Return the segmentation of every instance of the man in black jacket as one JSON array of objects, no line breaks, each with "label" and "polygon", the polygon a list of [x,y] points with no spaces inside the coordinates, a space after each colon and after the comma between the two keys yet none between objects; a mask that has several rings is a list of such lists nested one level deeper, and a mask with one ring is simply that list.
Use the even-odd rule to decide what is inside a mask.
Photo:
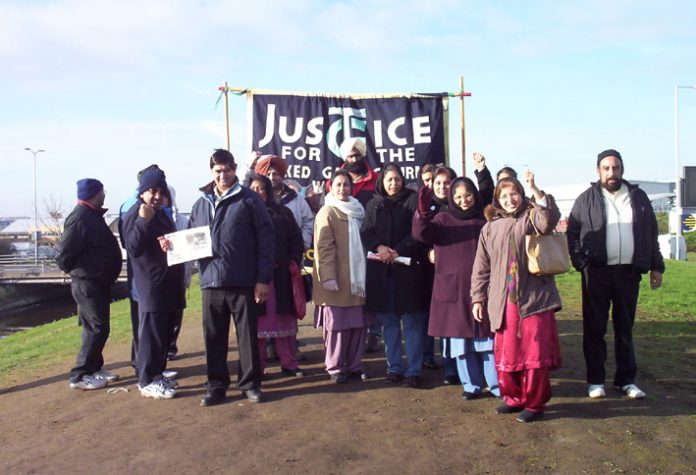
[{"label": "man in black jacket", "polygon": [[210,158],[209,164],[213,178],[212,182],[201,188],[203,195],[193,206],[189,222],[190,227],[210,226],[213,256],[199,260],[207,370],[207,392],[201,402],[201,406],[211,406],[223,402],[230,383],[227,361],[230,317],[234,319],[238,343],[239,355],[237,374],[237,386],[250,402],[260,402],[262,398],[260,387],[261,374],[257,336],[257,317],[254,302],[258,304],[265,302],[268,294],[268,285],[273,276],[275,251],[275,241],[273,225],[264,203],[256,193],[240,185],[236,173],[236,164],[231,153],[223,149],[217,149]]},{"label": "man in black jacket", "polygon": [[604,339],[611,305],[615,344],[616,371],[614,377],[614,386],[633,400],[645,397],[645,393],[635,385],[636,366],[632,333],[642,273],[650,272],[650,283],[652,290],[660,287],[665,267],[657,239],[657,221],[649,199],[643,190],[621,178],[624,171],[622,157],[616,150],[610,149],[599,153],[597,163],[598,181],[576,199],[568,221],[567,235],[571,259],[574,267],[582,273],[583,331],[583,348],[587,369],[588,395],[592,398],[604,398],[605,362],[608,355]]},{"label": "man in black jacket", "polygon": [[122,257],[120,248],[116,239],[104,220],[103,216],[106,211],[103,207],[105,194],[102,183],[98,180],[88,178],[77,181],[78,203],[66,220],[56,259],[58,266],[72,277],[71,286],[72,294],[78,306],[78,317],[82,325],[82,345],[77,357],[76,365],[70,371],[70,388],[89,390],[104,388],[108,382],[117,380],[118,376],[103,368],[104,362],[102,352],[110,332],[110,294],[112,286],[119,276],[122,265]]}]

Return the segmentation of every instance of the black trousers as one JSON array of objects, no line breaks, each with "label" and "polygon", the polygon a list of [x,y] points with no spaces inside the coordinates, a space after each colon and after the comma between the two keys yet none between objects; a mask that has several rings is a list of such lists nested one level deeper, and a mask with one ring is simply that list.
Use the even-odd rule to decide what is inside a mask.
[{"label": "black trousers", "polygon": [[170,323],[170,327],[169,331],[170,335],[170,342],[168,350],[168,354],[176,355],[178,352],[177,340],[181,329],[183,318],[183,309],[181,310],[175,311],[174,317],[172,319]]},{"label": "black trousers", "polygon": [[139,315],[139,325],[137,363],[138,380],[141,387],[146,386],[156,380],[161,379],[162,372],[166,369],[167,355],[170,340],[169,333],[170,323],[174,316],[175,311],[168,311],[164,312],[141,312]]},{"label": "black trousers", "polygon": [[131,359],[131,366],[137,371],[138,366],[137,363],[138,346],[139,336],[139,315],[138,302],[131,298],[129,298],[130,304],[130,312],[132,331]]},{"label": "black trousers", "polygon": [[102,368],[104,361],[102,353],[110,332],[110,296],[111,286],[93,281],[72,278],[71,291],[74,299],[78,306],[78,317],[82,327],[82,344],[77,357],[75,366],[70,370],[70,382],[79,382],[84,375],[90,375]]},{"label": "black trousers", "polygon": [[604,384],[606,375],[604,366],[607,358],[607,347],[604,338],[606,336],[610,305],[614,335],[614,347],[616,363],[616,371],[614,377],[614,385],[621,386],[634,383],[637,369],[632,334],[641,278],[641,274],[633,272],[631,265],[622,265],[597,267],[590,265],[583,270],[582,281],[583,331],[583,348],[587,371],[587,383],[592,384]]},{"label": "black trousers", "polygon": [[230,322],[233,321],[236,329],[239,358],[237,366],[237,387],[243,391],[260,387],[261,372],[257,338],[257,317],[254,307],[254,288],[238,287],[202,289],[203,326],[206,354],[208,386],[209,391],[225,392],[230,384],[230,379],[227,361],[229,342]]}]

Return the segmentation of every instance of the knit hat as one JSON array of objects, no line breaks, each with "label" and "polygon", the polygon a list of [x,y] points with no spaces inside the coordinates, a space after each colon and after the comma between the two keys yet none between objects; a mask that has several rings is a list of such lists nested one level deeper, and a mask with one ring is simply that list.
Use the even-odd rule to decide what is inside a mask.
[{"label": "knit hat", "polygon": [[623,168],[623,163],[621,155],[619,152],[613,149],[608,149],[598,154],[597,165],[598,167],[602,159],[611,156],[617,157],[621,164]]},{"label": "knit hat", "polygon": [[85,178],[77,181],[77,195],[78,199],[83,200],[87,200],[93,197],[97,194],[103,190],[104,186],[99,180],[90,178]]},{"label": "knit hat", "polygon": [[340,147],[341,158],[345,159],[352,151],[355,148],[360,154],[363,158],[367,153],[366,146],[364,141],[358,138],[349,138],[342,143]]},{"label": "knit hat", "polygon": [[268,176],[269,169],[272,168],[276,170],[283,177],[286,175],[288,166],[286,162],[281,157],[274,155],[263,155],[258,160],[254,170],[258,174],[264,176]]},{"label": "knit hat", "polygon": [[158,169],[151,169],[142,174],[139,185],[138,189],[138,193],[143,193],[149,189],[153,189],[158,188],[166,192],[168,188],[166,181],[164,172]]}]

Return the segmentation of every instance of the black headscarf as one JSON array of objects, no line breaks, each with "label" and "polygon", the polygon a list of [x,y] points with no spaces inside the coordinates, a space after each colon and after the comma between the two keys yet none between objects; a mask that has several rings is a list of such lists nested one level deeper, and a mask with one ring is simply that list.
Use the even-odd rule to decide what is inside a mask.
[{"label": "black headscarf", "polygon": [[[406,183],[402,172],[399,166],[392,164],[390,164],[383,167],[380,172],[377,182],[375,185],[375,194],[381,198],[385,207],[392,207],[405,201],[414,191],[406,187]],[[385,190],[383,181],[386,174],[391,171],[395,171],[401,178],[402,182],[402,189],[393,196],[388,195],[387,191]]]},{"label": "black headscarf", "polygon": [[267,208],[270,213],[275,214],[277,211],[280,205],[276,203],[273,191],[272,183],[270,179],[262,175],[252,174],[249,178],[248,182],[249,186],[255,181],[260,182],[262,185],[266,193],[266,198],[264,202]]},{"label": "black headscarf", "polygon": [[[483,218],[483,206],[482,199],[473,181],[467,177],[458,177],[451,182],[448,192],[448,207],[442,211],[450,214],[460,219]],[[467,190],[474,195],[474,203],[469,209],[464,210],[455,203],[453,199],[455,190],[462,184],[466,186]]]}]

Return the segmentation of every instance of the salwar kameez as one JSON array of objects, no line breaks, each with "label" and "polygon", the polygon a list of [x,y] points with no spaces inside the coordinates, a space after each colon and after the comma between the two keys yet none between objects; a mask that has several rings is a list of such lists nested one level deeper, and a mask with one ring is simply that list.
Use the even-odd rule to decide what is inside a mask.
[{"label": "salwar kameez", "polygon": [[273,280],[269,284],[268,296],[265,303],[266,309],[266,314],[258,317],[257,322],[257,330],[259,354],[261,363],[261,369],[264,369],[267,356],[267,339],[273,338],[275,341],[276,352],[279,356],[282,368],[293,370],[298,369],[298,362],[295,352],[296,348],[297,318],[292,314],[281,314],[277,313],[276,294]]}]

